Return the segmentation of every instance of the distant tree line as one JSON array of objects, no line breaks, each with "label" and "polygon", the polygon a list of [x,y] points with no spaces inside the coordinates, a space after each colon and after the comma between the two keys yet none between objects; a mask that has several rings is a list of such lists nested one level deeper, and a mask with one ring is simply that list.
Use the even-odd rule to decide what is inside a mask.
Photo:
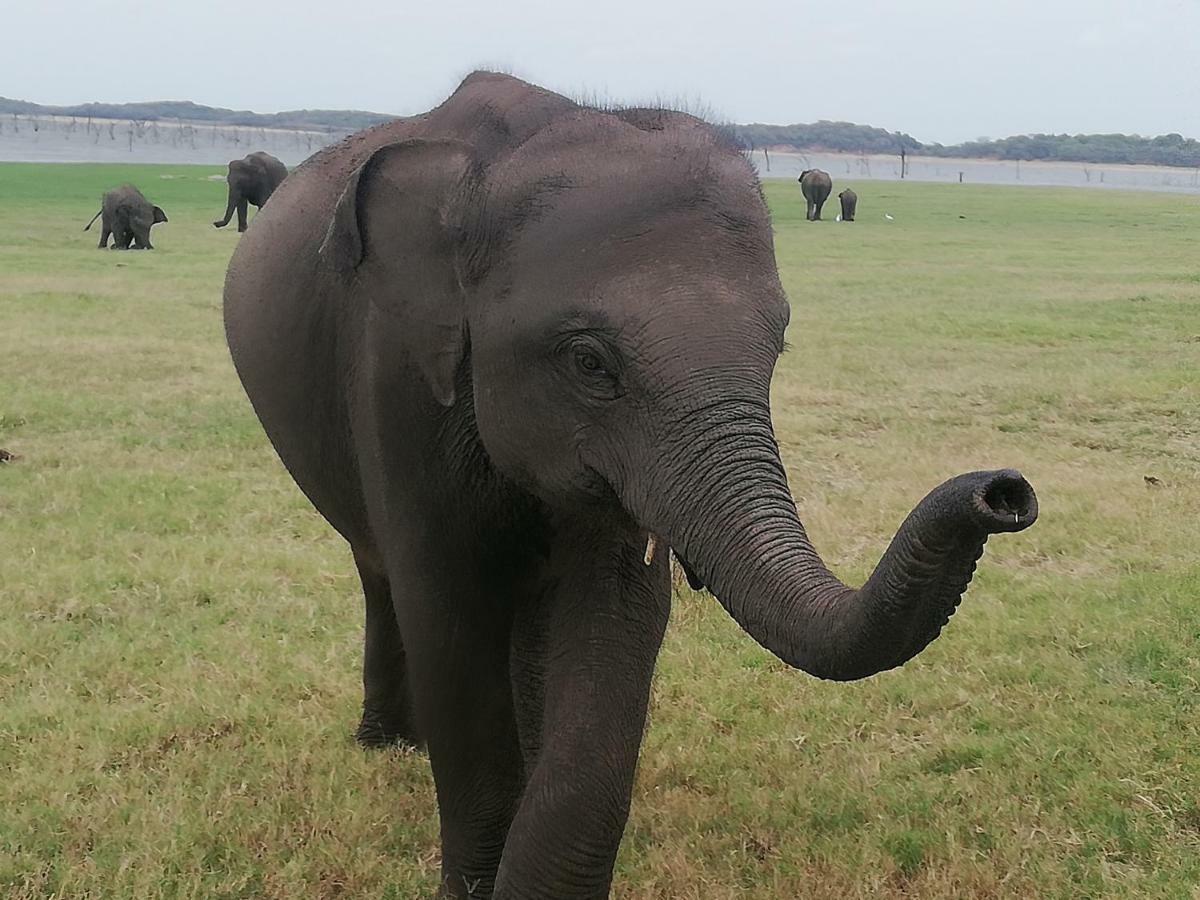
[{"label": "distant tree line", "polygon": [[997,140],[982,139],[954,145],[925,144],[907,134],[846,122],[820,121],[812,124],[776,125],[757,124],[734,126],[739,138],[749,148],[784,146],[800,150],[818,150],[862,154],[898,154],[902,148],[909,154],[946,157],[982,158],[1012,160],[1046,160],[1116,164],[1141,164],[1184,167],[1200,167],[1200,141],[1174,133],[1151,138],[1125,134],[1042,134],[1015,136]]},{"label": "distant tree line", "polygon": [[865,125],[821,120],[815,123],[784,125],[751,124],[734,126],[734,130],[745,145],[752,148],[784,146],[800,150],[815,149],[839,152],[873,154],[897,154],[902,146],[910,153],[919,152],[924,146],[910,135]]},{"label": "distant tree line", "polygon": [[1125,134],[1027,135],[1010,137],[998,140],[980,140],[952,146],[926,145],[921,152],[933,156],[983,157],[1010,160],[1053,160],[1089,163],[1134,164],[1185,167],[1200,167],[1200,141],[1172,133],[1151,138]]},{"label": "distant tree line", "polygon": [[267,114],[205,106],[188,101],[163,101],[119,104],[89,103],[70,106],[48,106],[0,97],[0,114],[15,114],[29,116],[58,116],[99,119],[125,119],[147,122],[176,119],[194,122],[260,128],[302,129],[352,131],[389,121],[396,117],[377,113],[353,110],[296,110]]}]

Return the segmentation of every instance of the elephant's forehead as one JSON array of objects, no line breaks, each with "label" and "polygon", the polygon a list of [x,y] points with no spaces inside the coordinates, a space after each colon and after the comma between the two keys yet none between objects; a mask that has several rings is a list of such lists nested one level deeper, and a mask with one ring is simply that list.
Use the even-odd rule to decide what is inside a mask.
[{"label": "elephant's forehead", "polygon": [[606,326],[627,335],[655,340],[705,324],[729,338],[741,330],[760,336],[765,332],[782,335],[789,314],[771,252],[727,242],[723,247],[691,240],[688,228],[658,221],[634,236],[578,243],[554,252],[519,254],[510,271],[509,292],[496,311],[508,315],[520,310],[520,317],[538,331],[554,330],[564,318],[575,317],[592,324]]},{"label": "elephant's forehead", "polygon": [[599,308],[625,335],[644,335],[651,343],[677,336],[689,341],[707,330],[712,338],[720,342],[746,337],[757,343],[768,335],[782,336],[788,320],[788,307],[774,272],[742,272],[709,264],[681,262],[625,271],[599,284],[582,302]]},{"label": "elephant's forehead", "polygon": [[698,203],[691,205],[657,205],[628,198],[619,203],[610,201],[598,207],[576,202],[586,198],[576,195],[571,202],[522,225],[510,247],[513,265],[523,278],[578,282],[577,289],[622,275],[628,278],[678,278],[682,272],[698,272],[742,279],[753,274],[774,276],[775,264],[769,224],[752,210],[738,209],[719,203]]}]

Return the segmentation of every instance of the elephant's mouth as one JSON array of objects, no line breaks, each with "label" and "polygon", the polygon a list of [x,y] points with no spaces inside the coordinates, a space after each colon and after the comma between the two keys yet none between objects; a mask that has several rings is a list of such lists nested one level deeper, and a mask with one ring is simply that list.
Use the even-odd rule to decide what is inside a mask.
[{"label": "elephant's mouth", "polygon": [[686,560],[678,553],[678,552],[673,551],[686,577],[688,583],[692,590],[697,591],[704,589],[706,586]]},{"label": "elephant's mouth", "polygon": [[[704,589],[705,585],[686,560],[672,547],[668,552],[673,553],[683,570],[689,585],[693,590],[698,591]],[[648,535],[644,559],[645,565],[651,565],[658,547],[659,537],[651,531]]]}]

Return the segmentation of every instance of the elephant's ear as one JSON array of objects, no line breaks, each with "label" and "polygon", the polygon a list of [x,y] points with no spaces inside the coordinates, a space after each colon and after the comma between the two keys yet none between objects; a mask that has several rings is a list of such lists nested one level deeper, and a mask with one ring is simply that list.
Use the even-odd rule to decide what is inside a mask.
[{"label": "elephant's ear", "polygon": [[165,223],[169,221],[164,211],[158,206],[153,207],[152,223]]},{"label": "elephant's ear", "polygon": [[466,347],[464,297],[459,277],[457,211],[472,163],[468,145],[454,141],[408,140],[379,148],[354,172],[339,199],[318,255],[342,279],[353,282],[363,295],[404,321],[412,354],[439,403],[450,407],[455,401],[455,377]]}]

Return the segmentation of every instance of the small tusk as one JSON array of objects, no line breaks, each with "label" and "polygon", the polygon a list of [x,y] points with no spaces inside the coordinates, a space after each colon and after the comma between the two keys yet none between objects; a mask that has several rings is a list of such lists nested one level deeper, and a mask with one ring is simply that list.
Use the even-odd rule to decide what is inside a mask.
[{"label": "small tusk", "polygon": [[648,533],[648,537],[644,557],[644,563],[647,567],[652,564],[657,544],[657,539],[656,535],[652,533]]},{"label": "small tusk", "polygon": [[1014,512],[1014,522],[1015,524],[1019,524],[1019,512]]}]

